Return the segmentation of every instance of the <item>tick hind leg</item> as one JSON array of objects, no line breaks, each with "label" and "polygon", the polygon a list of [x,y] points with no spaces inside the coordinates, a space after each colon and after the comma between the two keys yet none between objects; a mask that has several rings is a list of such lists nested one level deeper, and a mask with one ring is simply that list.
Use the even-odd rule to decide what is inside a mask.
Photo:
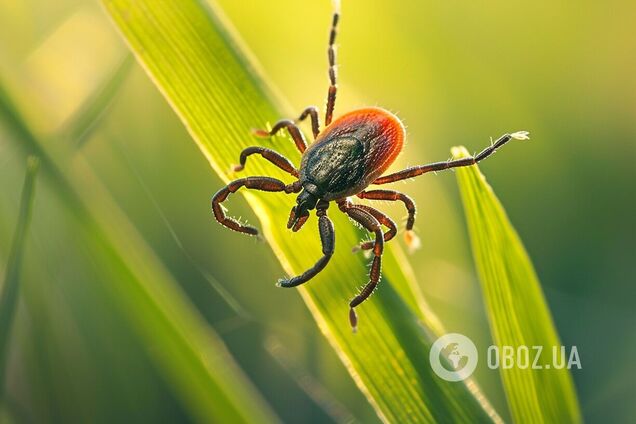
[{"label": "tick hind leg", "polygon": [[384,238],[379,221],[374,217],[372,213],[357,205],[351,205],[345,202],[339,204],[340,209],[355,221],[362,225],[366,229],[375,234],[375,239],[372,252],[374,256],[371,265],[369,277],[369,281],[362,289],[350,302],[350,308],[349,319],[353,330],[356,331],[358,322],[355,308],[367,299],[373,292],[377,286],[381,277],[381,256],[383,252],[384,242]]},{"label": "tick hind leg", "polygon": [[321,200],[316,207],[316,214],[318,217],[318,225],[320,236],[323,256],[309,269],[300,275],[287,279],[280,279],[277,284],[279,287],[295,287],[308,281],[314,277],[323,270],[333,255],[335,248],[335,234],[333,224],[327,215],[327,210],[329,203]]},{"label": "tick hind leg", "polygon": [[281,181],[270,177],[249,177],[233,181],[218,191],[212,198],[212,208],[215,219],[221,224],[232,230],[254,236],[258,235],[258,231],[256,228],[242,224],[235,219],[226,216],[221,204],[227,199],[230,194],[235,192],[242,187],[269,192],[274,192],[297,193],[302,188],[298,181],[288,185]]},{"label": "tick hind leg", "polygon": [[357,195],[359,198],[373,200],[396,201],[401,201],[404,205],[408,214],[406,222],[406,231],[404,237],[409,250],[412,251],[420,247],[420,243],[419,239],[413,230],[416,213],[416,207],[414,201],[408,196],[397,191],[387,190],[371,190],[367,191],[363,191]]}]

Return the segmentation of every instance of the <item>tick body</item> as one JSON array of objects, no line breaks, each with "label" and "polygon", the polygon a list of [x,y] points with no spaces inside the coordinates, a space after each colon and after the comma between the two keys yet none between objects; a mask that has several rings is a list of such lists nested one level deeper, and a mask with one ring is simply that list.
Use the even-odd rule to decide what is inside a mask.
[{"label": "tick body", "polygon": [[[381,260],[385,242],[390,241],[397,233],[397,227],[391,218],[373,207],[352,203],[351,197],[373,200],[396,201],[403,203],[407,213],[405,240],[410,249],[416,248],[420,243],[413,231],[416,214],[415,202],[408,196],[395,190],[367,189],[372,185],[381,185],[412,178],[427,173],[475,164],[489,156],[511,139],[527,140],[529,134],[523,131],[503,135],[473,157],[451,160],[416,166],[387,175],[383,175],[402,150],[406,136],[404,126],[395,115],[381,108],[363,108],[346,113],[332,122],[337,92],[334,43],[340,16],[339,5],[336,1],[329,39],[328,55],[329,69],[329,84],[324,125],[324,130],[320,130],[318,108],[311,106],[305,109],[296,120],[285,119],[277,122],[270,131],[256,130],[255,135],[267,138],[282,130],[287,130],[302,156],[299,170],[289,160],[273,150],[258,146],[250,147],[241,152],[239,164],[234,167],[235,172],[243,171],[249,156],[257,154],[291,175],[296,180],[288,183],[267,176],[249,177],[233,181],[216,193],[212,199],[212,210],[217,221],[232,230],[250,235],[258,235],[258,230],[226,216],[221,204],[233,193],[241,188],[273,192],[282,192],[296,195],[296,204],[291,210],[286,226],[293,231],[299,231],[307,221],[311,211],[315,210],[322,247],[322,255],[313,266],[300,275],[279,280],[277,285],[284,287],[295,287],[308,281],[324,269],[335,251],[335,229],[327,213],[331,201],[337,204],[338,209],[373,235],[374,239],[355,246],[353,250],[370,250],[372,254],[369,281],[350,302],[349,321],[355,331],[357,324],[356,308],[373,293],[381,278]],[[296,124],[310,118],[314,142],[309,146]]]},{"label": "tick body", "polygon": [[306,192],[318,199],[329,201],[341,199],[361,192],[388,168],[401,151],[405,135],[404,127],[396,116],[385,110],[378,108],[366,108],[347,113],[330,124],[317,138],[315,142],[303,153],[300,170],[300,182]]}]

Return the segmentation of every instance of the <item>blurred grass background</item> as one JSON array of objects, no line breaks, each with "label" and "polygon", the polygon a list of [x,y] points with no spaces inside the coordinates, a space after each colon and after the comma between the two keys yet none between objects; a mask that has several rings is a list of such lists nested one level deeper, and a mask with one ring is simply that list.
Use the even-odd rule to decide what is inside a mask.
[{"label": "blurred grass background", "polygon": [[[563,343],[578,346],[584,370],[572,372],[586,421],[626,422],[636,416],[633,358],[636,354],[633,306],[636,277],[634,236],[636,133],[636,42],[629,32],[636,6],[623,2],[594,3],[512,2],[404,2],[377,1],[371,5],[345,1],[339,42],[340,92],[336,113],[364,105],[380,105],[398,113],[408,126],[409,140],[398,166],[446,159],[451,145],[463,144],[477,151],[493,137],[510,130],[530,129],[533,142],[509,147],[482,166],[533,259]],[[174,115],[136,64],[127,65],[127,50],[94,0],[18,1],[1,0],[0,5],[0,80],[18,101],[21,113],[77,178],[96,176],[228,347],[239,366],[282,420],[377,422],[377,418],[315,326],[298,296],[272,289],[282,270],[267,246],[227,231],[211,221],[208,200],[221,184]],[[77,242],[74,219],[45,179],[38,184],[23,271],[22,297],[14,329],[7,384],[7,410],[19,420],[53,421],[174,420],[188,417],[172,386],[156,369],[108,293],[100,288],[93,258]],[[410,258],[424,293],[449,330],[466,334],[483,347],[490,342],[454,177],[441,174],[421,178],[401,187],[419,203],[418,229],[424,247]],[[305,5],[287,0],[268,2],[219,2],[270,78],[297,110],[309,104],[323,105],[326,88],[326,42],[330,3]],[[0,124],[0,270],[4,271],[16,221],[25,161],[17,137]],[[481,362],[475,375],[499,411],[505,414],[505,401],[497,375]],[[108,108],[78,134],[71,124],[90,114],[87,105],[106,91]],[[233,213],[255,220],[239,197],[231,203]],[[404,213],[398,208],[384,206],[397,219]]]}]

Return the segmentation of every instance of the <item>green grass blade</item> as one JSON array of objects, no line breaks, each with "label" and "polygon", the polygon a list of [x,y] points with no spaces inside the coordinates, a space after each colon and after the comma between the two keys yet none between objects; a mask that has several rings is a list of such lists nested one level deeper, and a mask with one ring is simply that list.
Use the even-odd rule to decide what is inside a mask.
[{"label": "green grass blade", "polygon": [[[489,320],[495,344],[501,346],[511,346],[516,350],[518,346],[544,346],[539,364],[552,364],[552,346],[560,346],[560,342],[533,266],[518,235],[509,220],[502,206],[477,166],[457,169],[457,177],[468,225],[476,267],[479,275]],[[501,368],[500,372],[512,415],[516,422],[550,422],[573,423],[581,421],[578,403],[570,372],[566,369],[523,369],[514,367],[507,369]],[[453,149],[453,157],[458,158],[470,156],[464,147]]]},{"label": "green grass blade", "polygon": [[[368,260],[361,255],[352,255],[349,248],[358,243],[363,234],[352,226],[348,219],[332,207],[330,214],[336,224],[338,249],[326,270],[299,290],[321,329],[381,418],[393,422],[481,422],[490,420],[497,415],[481,396],[473,396],[465,385],[444,382],[433,374],[427,360],[431,342],[428,336],[442,330],[433,313],[425,307],[407,274],[408,265],[391,248],[386,249],[384,278],[379,292],[360,308],[360,333],[354,336],[347,321],[348,301],[360,285],[366,282]],[[178,115],[213,168],[226,181],[238,177],[229,173],[230,165],[237,162],[240,151],[247,146],[262,143],[250,136],[249,130],[280,118],[297,115],[293,110],[281,115],[281,104],[266,86],[216,8],[209,10],[197,0],[105,0],[105,5],[116,25],[146,71]],[[287,273],[295,274],[309,267],[319,257],[320,247],[314,219],[300,232],[292,237],[284,227],[293,200],[280,194],[264,195],[247,193],[246,198],[259,218],[266,237]],[[248,175],[271,175],[289,182],[289,177],[260,160],[252,160],[247,167]],[[274,138],[272,146],[298,163],[299,155],[290,140],[283,136]],[[292,293],[279,288],[281,305]],[[254,284],[271,284],[275,283],[255,279]],[[220,187],[209,187],[211,195]]]},{"label": "green grass blade", "polygon": [[33,201],[35,194],[35,186],[36,176],[39,166],[39,159],[30,156],[27,161],[27,168],[25,180],[22,191],[17,225],[7,264],[4,281],[0,289],[0,401],[3,397],[4,385],[11,330],[18,299],[20,275],[24,246],[30,220]]},{"label": "green grass blade", "polygon": [[107,114],[108,110],[116,98],[122,86],[129,74],[134,64],[134,60],[131,55],[126,55],[119,65],[106,80],[93,96],[86,100],[84,105],[65,125],[62,131],[67,139],[71,140],[78,148],[82,146],[98,125],[101,119]]},{"label": "green grass blade", "polygon": [[114,300],[146,348],[147,352],[193,419],[200,422],[276,422],[276,417],[247,380],[229,354],[218,335],[209,327],[181,291],[177,283],[100,184],[80,156],[74,158],[75,173],[62,169],[61,160],[47,150],[48,144],[41,142],[28,126],[5,89],[0,83],[0,123],[4,124],[25,151],[34,152],[40,157],[45,177],[77,223],[74,241],[86,248],[105,285],[105,290]]}]

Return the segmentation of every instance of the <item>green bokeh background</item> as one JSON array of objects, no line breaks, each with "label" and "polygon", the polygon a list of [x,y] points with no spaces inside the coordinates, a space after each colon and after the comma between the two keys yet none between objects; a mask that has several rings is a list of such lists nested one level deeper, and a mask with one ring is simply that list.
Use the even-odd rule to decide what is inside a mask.
[{"label": "green bokeh background", "polygon": [[[511,144],[482,166],[533,259],[564,345],[577,345],[583,369],[573,371],[583,413],[587,422],[630,422],[636,417],[634,310],[636,274],[636,187],[636,42],[632,29],[636,6],[627,2],[535,2],[344,1],[339,42],[340,91],[336,113],[367,105],[379,105],[398,113],[408,127],[408,143],[396,167],[448,159],[450,146],[462,144],[475,151],[505,131],[530,130],[532,142]],[[225,343],[243,370],[280,417],[287,422],[378,421],[376,416],[320,333],[297,293],[274,289],[273,282],[284,273],[267,246],[227,231],[212,221],[208,198],[222,185],[161,96],[138,66],[133,64],[119,91],[96,127],[81,141],[52,138],[50,149],[67,158],[68,167],[81,177],[80,164],[86,161],[107,193],[128,216]],[[11,414],[19,421],[55,422],[172,421],[189,417],[99,283],[90,256],[76,243],[71,216],[45,179],[40,179],[24,266],[23,292],[13,336],[7,385]],[[44,137],[60,131],[126,56],[126,50],[97,1],[0,0],[0,80],[10,89],[33,128]],[[442,173],[423,177],[400,187],[417,201],[419,208],[417,227],[424,246],[411,257],[419,284],[448,330],[469,335],[483,352],[490,342],[454,177]],[[328,2],[223,0],[219,2],[270,80],[297,111],[310,104],[323,105],[326,89],[326,39],[331,10]],[[0,271],[4,270],[15,225],[25,158],[14,135],[0,125]],[[508,418],[498,375],[481,362],[475,375],[503,417]],[[239,197],[231,203],[232,213],[257,221]],[[404,211],[387,203],[384,208],[399,220]]]}]

